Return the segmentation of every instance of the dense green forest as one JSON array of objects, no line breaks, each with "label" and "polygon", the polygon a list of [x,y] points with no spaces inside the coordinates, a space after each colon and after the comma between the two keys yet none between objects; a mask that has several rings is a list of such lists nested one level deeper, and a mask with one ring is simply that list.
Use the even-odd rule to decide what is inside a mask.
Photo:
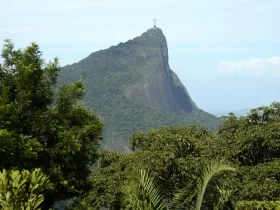
[{"label": "dense green forest", "polygon": [[[34,43],[24,49],[15,50],[12,41],[6,40],[1,54],[3,62],[0,66],[0,139],[1,143],[0,158],[0,209],[52,209],[61,208],[64,204],[66,209],[125,209],[129,210],[184,209],[239,209],[251,210],[258,209],[280,209],[280,103],[274,101],[271,105],[253,109],[247,116],[239,118],[232,114],[225,116],[220,127],[215,131],[198,125],[163,127],[150,130],[137,132],[130,138],[130,154],[108,151],[99,147],[103,125],[98,117],[88,108],[83,103],[85,88],[82,81],[77,81],[72,84],[62,86],[56,91],[56,82],[59,70],[58,59],[48,63],[44,62],[38,45]],[[116,113],[122,111],[117,109]]]}]

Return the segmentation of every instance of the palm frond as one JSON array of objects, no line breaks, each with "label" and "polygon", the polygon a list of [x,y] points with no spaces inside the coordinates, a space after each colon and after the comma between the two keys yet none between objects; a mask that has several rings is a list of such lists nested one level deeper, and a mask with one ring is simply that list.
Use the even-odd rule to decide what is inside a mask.
[{"label": "palm frond", "polygon": [[202,205],[203,198],[207,187],[210,181],[214,179],[219,174],[226,171],[235,171],[235,169],[234,168],[229,166],[230,165],[223,160],[219,160],[221,161],[211,161],[209,165],[206,168],[202,175],[202,178],[198,180],[197,186],[196,189],[197,196],[196,201],[195,210],[200,210]]},{"label": "palm frond", "polygon": [[124,203],[126,207],[126,209],[137,209],[154,210],[163,210],[167,209],[167,205],[164,203],[163,198],[163,191],[161,187],[157,186],[157,179],[151,175],[143,169],[142,169],[135,173],[131,176],[131,180],[123,186],[123,191],[125,195],[124,198]]},{"label": "palm frond", "polygon": [[231,202],[232,192],[231,190],[225,190],[225,186],[224,186],[221,188],[217,186],[217,188],[220,194],[220,197],[216,206],[214,209],[215,210],[233,210],[235,209],[233,203]]},{"label": "palm frond", "polygon": [[178,209],[190,209],[192,205],[192,200],[193,202],[195,195],[196,197],[196,192],[193,191],[191,194],[191,191],[189,189],[185,188],[184,188],[180,190],[179,189],[176,193],[175,191],[173,198],[172,203],[173,208]]}]

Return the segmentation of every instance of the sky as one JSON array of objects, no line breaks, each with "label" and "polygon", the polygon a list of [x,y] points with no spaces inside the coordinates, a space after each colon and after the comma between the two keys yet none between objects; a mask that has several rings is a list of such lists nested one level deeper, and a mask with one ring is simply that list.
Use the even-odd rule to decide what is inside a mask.
[{"label": "sky", "polygon": [[4,39],[11,38],[17,48],[23,48],[33,42],[39,44],[45,59],[50,60],[57,56],[60,60],[61,66],[77,62],[91,53],[128,40],[140,35],[153,26],[153,19],[157,18],[157,26],[162,29],[167,39],[169,52],[169,62],[172,69],[179,77],[197,106],[207,111],[232,111],[247,108],[253,108],[270,104],[274,101],[280,101],[280,29],[279,25],[280,15],[280,0],[274,0],[136,0],[50,0],[46,1],[38,0],[0,0],[0,40],[3,44]]}]

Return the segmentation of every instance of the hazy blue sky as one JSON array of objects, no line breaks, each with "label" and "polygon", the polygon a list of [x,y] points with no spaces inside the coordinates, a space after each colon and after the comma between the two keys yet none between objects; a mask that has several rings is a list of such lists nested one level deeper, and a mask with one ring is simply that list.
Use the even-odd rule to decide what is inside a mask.
[{"label": "hazy blue sky", "polygon": [[280,0],[136,0],[50,0],[46,1],[34,0],[0,0],[0,41],[10,37],[15,43],[16,47],[24,47],[34,40],[41,46],[44,58],[50,59],[58,55],[62,66],[76,62],[97,50],[104,49],[140,35],[153,25],[153,18],[158,18],[158,25],[163,31],[167,39],[169,48],[169,59],[171,67],[179,76],[193,99],[200,108],[207,110],[235,110],[245,108],[252,108],[263,105],[268,105],[273,101],[280,101],[280,29],[279,25],[280,15]]}]

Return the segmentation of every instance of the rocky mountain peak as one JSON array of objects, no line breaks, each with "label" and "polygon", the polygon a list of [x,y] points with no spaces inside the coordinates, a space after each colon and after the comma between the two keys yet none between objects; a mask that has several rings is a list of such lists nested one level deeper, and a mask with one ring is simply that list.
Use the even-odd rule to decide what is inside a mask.
[{"label": "rocky mountain peak", "polygon": [[220,122],[213,116],[197,108],[188,93],[186,89],[177,76],[170,68],[168,58],[168,48],[166,38],[160,28],[155,27],[148,30],[141,35],[128,41],[106,49],[95,52],[78,62],[64,67],[60,72],[58,80],[58,85],[68,84],[80,79],[84,81],[86,89],[86,94],[83,102],[95,111],[94,112],[104,121],[104,146],[121,150],[128,145],[128,140],[131,135],[139,130],[143,130],[170,125],[180,125],[184,126],[191,123],[193,124],[206,125],[210,128],[215,129]]}]

